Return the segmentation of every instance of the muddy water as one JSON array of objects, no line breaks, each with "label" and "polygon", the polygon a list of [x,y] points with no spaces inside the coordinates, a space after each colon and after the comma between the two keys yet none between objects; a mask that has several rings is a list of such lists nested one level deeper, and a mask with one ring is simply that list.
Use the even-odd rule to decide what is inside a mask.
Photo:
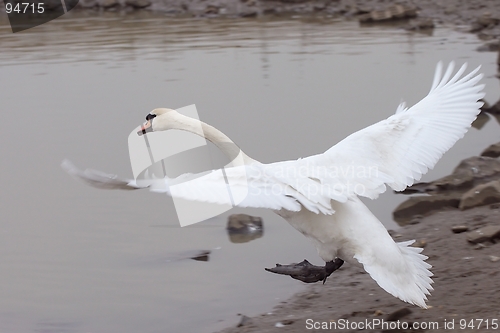
[{"label": "muddy water", "polygon": [[[360,28],[355,22],[254,21],[250,20],[231,21],[177,20],[147,13],[134,16],[73,13],[49,24],[17,34],[11,34],[4,17],[0,23],[1,170],[0,221],[0,332],[209,332],[238,322],[237,312],[249,315],[270,311],[272,306],[302,288],[299,282],[267,273],[262,269],[278,262],[288,263],[306,258],[317,264],[322,264],[311,245],[291,227],[268,211],[238,210],[265,218],[265,236],[249,243],[232,244],[223,230],[227,214],[191,227],[179,228],[171,200],[145,192],[106,192],[84,186],[63,173],[58,164],[66,157],[82,167],[91,167],[131,177],[126,138],[152,108],[162,106],[175,108],[196,103],[201,119],[221,129],[253,157],[264,162],[296,158],[322,152],[351,132],[391,115],[402,98],[412,104],[427,94],[437,60],[468,62],[473,66],[483,64],[489,102],[499,99],[493,54],[473,52],[480,42],[470,35],[464,35],[443,27],[432,35],[412,34],[389,27]],[[491,119],[480,131],[472,129],[424,179],[444,176],[461,160],[499,140],[497,122]],[[391,210],[405,198],[388,193],[368,205],[387,226],[392,227]],[[209,261],[169,260],[177,254],[196,249],[214,249]]]}]

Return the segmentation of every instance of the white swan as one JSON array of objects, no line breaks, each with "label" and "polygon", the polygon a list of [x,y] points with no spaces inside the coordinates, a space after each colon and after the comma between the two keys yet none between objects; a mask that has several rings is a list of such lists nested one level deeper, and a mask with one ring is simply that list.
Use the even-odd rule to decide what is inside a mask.
[{"label": "white swan", "polygon": [[[370,275],[384,290],[406,302],[426,308],[426,297],[432,289],[430,266],[424,261],[428,258],[421,254],[422,249],[410,246],[414,241],[395,243],[382,224],[361,201],[358,196],[374,199],[389,186],[396,191],[400,191],[411,185],[437,163],[441,156],[465,134],[479,112],[484,85],[478,84],[483,74],[477,74],[479,67],[462,77],[466,68],[464,64],[453,77],[454,64],[450,64],[443,76],[441,62],[437,67],[431,89],[427,96],[411,108],[406,108],[404,102],[399,106],[395,114],[386,119],[350,135],[324,153],[297,160],[266,164],[259,163],[246,155],[224,134],[211,126],[168,109],[155,109],[146,117],[147,121],[141,128],[142,132],[178,129],[189,131],[205,137],[232,157],[238,155],[243,162],[239,165],[225,170],[226,181],[230,184],[234,195],[249,193],[237,206],[269,208],[275,211],[314,243],[321,258],[326,262],[324,279],[345,261],[359,262]],[[227,198],[227,188],[219,173],[212,172],[176,186],[175,195],[185,199],[231,205]],[[63,169],[97,187],[131,189],[140,187],[133,181],[121,180],[113,176],[93,171],[80,171],[66,160]],[[153,191],[170,193],[166,184],[170,179],[155,181],[147,186]]]}]

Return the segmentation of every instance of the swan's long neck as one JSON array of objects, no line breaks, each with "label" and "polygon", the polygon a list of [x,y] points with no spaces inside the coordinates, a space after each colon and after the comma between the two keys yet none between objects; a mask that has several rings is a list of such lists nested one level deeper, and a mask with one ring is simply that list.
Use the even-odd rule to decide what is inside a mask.
[{"label": "swan's long neck", "polygon": [[231,161],[235,161],[236,164],[244,164],[246,165],[258,162],[248,156],[227,136],[222,132],[214,127],[199,120],[187,117],[182,117],[182,119],[178,119],[178,125],[177,129],[184,130],[203,137],[211,142],[223,152]]}]

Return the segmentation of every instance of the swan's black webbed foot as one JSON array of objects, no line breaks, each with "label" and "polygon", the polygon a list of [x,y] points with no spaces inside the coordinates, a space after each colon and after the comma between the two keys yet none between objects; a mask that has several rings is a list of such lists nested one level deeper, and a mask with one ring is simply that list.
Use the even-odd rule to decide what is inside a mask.
[{"label": "swan's black webbed foot", "polygon": [[277,274],[288,275],[294,279],[302,281],[306,283],[313,283],[321,281],[325,283],[326,279],[336,270],[340,268],[344,262],[342,259],[337,258],[334,260],[326,263],[325,266],[320,266],[312,265],[309,261],[305,260],[299,263],[287,265],[276,264],[276,267],[272,268],[265,268],[265,270]]},{"label": "swan's black webbed foot", "polygon": [[344,262],[342,259],[338,258],[336,258],[336,259],[326,263],[324,267],[325,272],[325,276],[323,280],[323,285],[326,281],[326,280],[331,274],[342,266]]}]

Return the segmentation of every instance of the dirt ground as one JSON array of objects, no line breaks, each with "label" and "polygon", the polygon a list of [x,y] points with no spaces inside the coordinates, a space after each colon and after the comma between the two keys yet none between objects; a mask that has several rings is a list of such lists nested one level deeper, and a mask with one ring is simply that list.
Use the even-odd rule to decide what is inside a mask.
[{"label": "dirt ground", "polygon": [[[235,328],[228,328],[220,333],[259,332],[263,333],[280,332],[297,333],[295,332],[358,331],[354,325],[370,323],[379,325],[375,327],[363,327],[363,331],[370,332],[390,331],[403,332],[416,332],[444,330],[447,322],[447,331],[451,331],[453,322],[455,331],[471,332],[476,331],[489,332],[500,331],[500,243],[485,242],[478,245],[467,242],[467,232],[455,233],[451,230],[453,226],[466,226],[471,231],[489,225],[500,226],[500,204],[493,204],[465,211],[453,210],[446,211],[415,221],[392,235],[396,241],[415,239],[421,244],[425,244],[423,253],[430,258],[426,261],[433,266],[434,290],[428,301],[429,309],[423,309],[404,303],[382,290],[361,268],[345,265],[338,271],[334,272],[325,285],[318,284],[312,285],[304,292],[296,295],[286,302],[282,302],[270,313],[247,319],[245,325]],[[412,329],[390,330],[398,325],[402,328],[413,323],[421,327],[428,325],[426,329]],[[317,328],[328,324],[328,329],[313,329],[315,324]],[[341,325],[346,325],[347,319],[350,323],[348,329],[342,329]],[[336,323],[339,327],[330,329],[330,323]],[[390,314],[396,321],[388,321]]]}]

